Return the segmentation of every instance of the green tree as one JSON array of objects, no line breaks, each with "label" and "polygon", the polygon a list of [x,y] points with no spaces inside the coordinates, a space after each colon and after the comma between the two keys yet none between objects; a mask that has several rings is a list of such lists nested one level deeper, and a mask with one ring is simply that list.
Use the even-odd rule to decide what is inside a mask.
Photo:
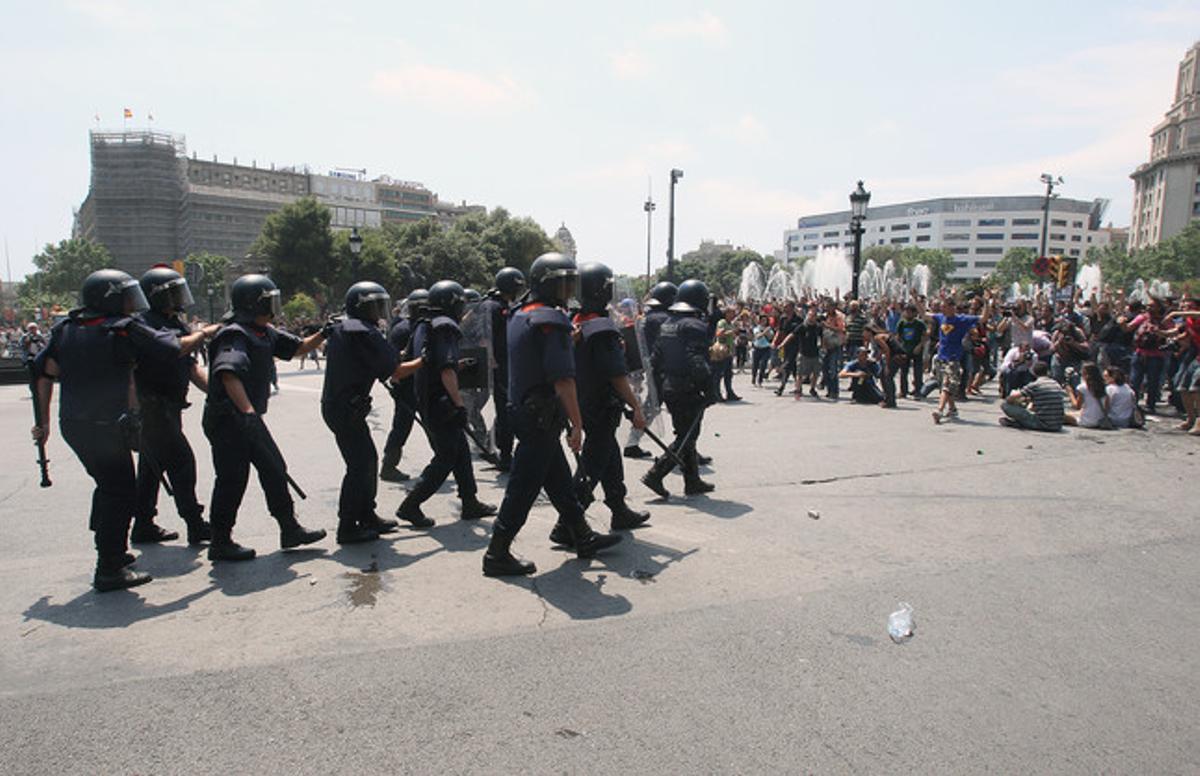
[{"label": "green tree", "polygon": [[997,285],[1008,287],[1015,282],[1024,286],[1037,280],[1032,268],[1037,253],[1033,248],[1013,247],[1008,249],[1004,255],[990,275],[992,281]]},{"label": "green tree", "polygon": [[897,262],[901,268],[911,270],[919,264],[927,266],[930,272],[930,291],[934,290],[949,282],[956,269],[954,265],[954,256],[945,249],[930,249],[911,246],[901,249]]},{"label": "green tree", "polygon": [[1144,268],[1146,274],[1142,276],[1145,280],[1160,279],[1176,283],[1193,280],[1200,276],[1200,222],[1192,221],[1182,232],[1142,251],[1136,262]]},{"label": "green tree", "polygon": [[382,229],[359,229],[362,245],[358,260],[358,273],[354,272],[355,261],[349,246],[350,232],[340,231],[334,235],[333,249],[337,264],[338,272],[328,307],[335,308],[339,306],[345,291],[353,282],[370,281],[379,283],[394,297],[398,295],[401,277],[394,252]]},{"label": "green tree", "polygon": [[27,277],[26,283],[39,294],[68,294],[77,295],[85,279],[93,272],[113,265],[112,256],[102,244],[82,239],[61,240],[57,245],[47,244],[42,252],[32,258],[37,271]]},{"label": "green tree", "polygon": [[340,274],[340,267],[334,252],[334,239],[330,227],[331,217],[329,209],[310,196],[284,206],[267,218],[259,236],[251,247],[251,254],[267,263],[272,278],[286,296],[302,291],[322,302],[327,302]]},{"label": "green tree", "polygon": [[189,255],[185,260],[185,264],[199,266],[201,273],[201,281],[192,291],[198,306],[209,314],[210,318],[214,318],[224,310],[226,294],[226,275],[231,263],[230,257],[206,252],[200,252]]},{"label": "green tree", "polygon": [[[681,259],[675,263],[675,275],[677,283],[690,278],[700,279],[708,286],[711,293],[726,296],[736,296],[740,289],[742,270],[753,261],[759,262],[768,274],[774,263],[773,257],[761,255],[749,249],[722,250],[716,257],[698,258],[695,253],[688,259]],[[665,280],[668,272],[663,266],[656,275],[654,282]]]},{"label": "green tree", "polygon": [[864,248],[862,252],[863,263],[868,260],[873,260],[879,267],[883,267],[889,259],[898,265],[902,265],[902,249],[894,245],[872,245]]},{"label": "green tree", "polygon": [[293,294],[287,303],[283,305],[283,314],[291,321],[315,318],[319,313],[318,307],[314,299],[304,292],[298,292]]}]

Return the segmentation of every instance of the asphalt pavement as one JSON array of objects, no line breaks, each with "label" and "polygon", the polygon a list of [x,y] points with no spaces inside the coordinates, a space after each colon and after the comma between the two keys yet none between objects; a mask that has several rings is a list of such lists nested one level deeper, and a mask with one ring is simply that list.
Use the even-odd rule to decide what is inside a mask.
[{"label": "asphalt pavement", "polygon": [[[626,461],[631,500],[654,516],[609,555],[585,562],[548,544],[554,511],[539,501],[514,548],[540,569],[533,578],[503,581],[479,573],[491,521],[460,522],[452,484],[425,506],[438,526],[344,549],[332,541],[342,463],[318,410],[321,375],[285,364],[267,421],[309,499],[297,505],[301,522],[331,531],[316,548],[284,553],[256,482],[248,487],[235,536],[261,553],[253,563],[213,565],[181,541],[136,549],[155,581],[132,591],[96,595],[89,587],[94,557],[86,525],[91,483],[56,431],[49,447],[54,487],[39,489],[25,388],[0,387],[0,625],[0,771],[7,773],[387,773],[1114,772],[1193,773],[1200,769],[1200,584],[1197,491],[1200,443],[1156,421],[1148,432],[1071,430],[1053,435],[1002,429],[994,399],[968,402],[959,421],[934,426],[929,404],[903,401],[897,411],[781,396],[735,381],[745,400],[711,408],[700,439],[715,493],[661,503],[636,480],[649,464]],[[197,404],[186,413],[186,427],[200,461],[201,501],[209,501],[213,470]],[[902,601],[915,609],[916,635],[900,645],[888,639],[887,617]],[[416,429],[400,467],[414,475],[429,458],[428,446]],[[499,503],[504,480],[477,462],[482,499]],[[379,446],[390,418],[390,399],[379,389],[371,421]],[[380,513],[389,515],[403,497],[404,485],[380,484]],[[159,523],[182,532],[182,524],[163,495]],[[594,527],[606,526],[607,512],[599,502],[588,511]]]}]

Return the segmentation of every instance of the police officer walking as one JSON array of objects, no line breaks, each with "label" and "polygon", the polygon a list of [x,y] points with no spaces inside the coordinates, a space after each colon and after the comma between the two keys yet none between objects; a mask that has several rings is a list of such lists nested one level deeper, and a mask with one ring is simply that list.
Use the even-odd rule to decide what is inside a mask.
[{"label": "police officer walking", "polygon": [[190,545],[199,545],[211,539],[209,524],[202,517],[204,508],[196,498],[196,463],[194,453],[182,429],[182,410],[191,405],[186,401],[190,383],[207,394],[207,376],[197,363],[194,351],[219,330],[220,325],[212,324],[194,333],[181,317],[194,301],[186,279],[168,266],[155,266],[142,275],[140,285],[150,307],[139,318],[146,326],[178,338],[181,346],[179,356],[163,363],[141,359],[134,374],[141,417],[141,434],[137,470],[137,492],[131,541],[135,543],[153,543],[178,539],[178,533],[164,529],[155,523],[160,482],[164,475],[169,479],[177,511],[187,527],[187,540]]},{"label": "police officer walking", "polygon": [[576,454],[582,447],[582,419],[576,394],[575,369],[571,338],[571,325],[563,308],[574,295],[578,274],[573,258],[550,252],[537,258],[531,267],[527,300],[511,316],[507,334],[509,365],[509,413],[517,441],[505,494],[482,565],[486,577],[534,574],[535,564],[513,557],[510,546],[525,522],[539,491],[544,488],[559,517],[554,532],[574,548],[578,557],[586,558],[621,541],[620,535],[596,533],[589,527],[573,487],[571,472],[561,447],[561,434],[569,422],[568,445]]},{"label": "police officer walking", "polygon": [[[649,381],[643,407],[646,423],[651,423],[660,411],[662,399],[661,376],[657,374],[651,365],[651,358],[661,327],[668,317],[667,309],[674,303],[677,292],[676,284],[663,280],[650,290],[650,297],[645,304],[646,311],[642,324],[646,351],[643,355],[645,379]],[[625,457],[636,459],[651,457],[651,453],[639,446],[643,431],[635,426],[630,432],[624,450]],[[654,388],[653,393],[648,389],[651,384]]]},{"label": "police officer walking", "polygon": [[[581,471],[576,473],[576,484],[580,502],[585,506],[591,502],[594,485],[599,482],[603,490],[605,503],[611,511],[612,530],[632,529],[649,519],[649,513],[632,510],[627,504],[621,453],[616,434],[625,406],[632,408],[632,424],[636,430],[646,427],[642,409],[633,393],[627,373],[622,335],[607,311],[613,292],[613,272],[602,263],[590,262],[579,266],[579,300],[582,310],[573,318],[577,333],[575,348],[576,383],[584,434],[580,464]],[[569,545],[569,533],[556,527],[552,540]]]},{"label": "police officer walking", "polygon": [[133,370],[139,357],[169,362],[179,357],[180,345],[173,333],[153,330],[130,316],[147,309],[146,299],[138,282],[120,270],[104,269],[90,274],[81,287],[81,307],[52,329],[50,340],[34,359],[41,424],[33,428],[34,440],[46,441],[50,434],[49,410],[55,378],[61,383],[60,428],[64,438],[95,482],[89,525],[95,536],[97,562],[92,587],[101,592],[133,587],[151,581],[151,576],[128,568],[136,558],[128,552],[128,534],[136,496],[135,472],[130,450],[138,443],[136,423],[130,401],[133,390]]},{"label": "police officer walking", "polygon": [[476,519],[495,514],[496,507],[479,501],[467,439],[467,411],[458,387],[459,345],[462,335],[458,323],[463,311],[465,295],[462,286],[455,281],[443,280],[429,288],[428,311],[432,319],[419,321],[414,330],[409,352],[423,357],[423,363],[415,378],[417,403],[434,455],[396,512],[397,517],[419,528],[431,527],[435,522],[422,513],[421,505],[433,495],[453,471],[462,505],[461,519]]},{"label": "police officer walking", "polygon": [[[397,468],[415,419],[416,401],[413,377],[409,376],[401,380],[389,381],[388,388],[393,400],[393,415],[391,427],[383,449],[379,478],[388,482],[399,482],[408,480],[410,476]],[[397,354],[402,355],[406,353],[415,323],[423,317],[428,300],[428,290],[416,289],[407,296],[404,308],[391,324],[387,339]]]},{"label": "police officer walking", "polygon": [[209,560],[245,561],[255,558],[255,550],[233,542],[232,533],[252,464],[257,471],[269,511],[281,527],[281,548],[289,549],[321,540],[326,531],[305,529],[295,518],[294,503],[288,490],[286,464],[263,419],[268,407],[272,370],[276,358],[288,360],[318,348],[325,338],[320,331],[304,339],[270,325],[281,312],[280,292],[272,280],[261,274],[247,274],[234,281],[231,288],[231,312],[210,346],[208,396],[202,421],[205,433],[211,443],[215,478],[211,507],[212,538],[208,552]]},{"label": "police officer walking", "polygon": [[364,281],[351,285],[345,296],[345,318],[330,324],[326,330],[326,364],[321,402],[322,418],[332,432],[346,465],[339,498],[337,541],[342,545],[376,540],[380,534],[397,530],[397,521],[381,518],[375,511],[377,453],[366,421],[371,409],[371,389],[376,380],[400,379],[416,371],[421,359],[400,366],[397,352],[378,329],[390,312],[390,296],[380,284]]},{"label": "police officer walking", "polygon": [[[699,279],[690,279],[680,284],[675,303],[668,308],[669,318],[661,327],[653,355],[655,370],[661,374],[664,400],[671,417],[675,436],[671,449],[683,464],[685,494],[692,495],[710,492],[715,486],[699,478],[696,445],[702,417],[714,389],[708,359],[708,348],[711,340],[704,316],[710,300],[707,286]],[[662,482],[675,466],[675,456],[662,455],[642,478],[644,484],[663,498],[670,497]]]},{"label": "police officer walking", "polygon": [[515,267],[505,267],[495,275],[495,288],[490,290],[481,304],[480,312],[490,317],[493,358],[495,362],[493,373],[493,390],[495,415],[494,436],[499,456],[497,469],[502,472],[510,471],[512,462],[513,434],[508,415],[508,375],[507,326],[512,305],[524,292],[526,285],[523,273]]}]

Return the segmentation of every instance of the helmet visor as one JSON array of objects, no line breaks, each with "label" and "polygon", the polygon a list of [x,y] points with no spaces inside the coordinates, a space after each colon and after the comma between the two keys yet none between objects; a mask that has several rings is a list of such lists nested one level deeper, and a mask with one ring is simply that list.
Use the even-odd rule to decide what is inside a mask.
[{"label": "helmet visor", "polygon": [[185,278],[178,278],[171,281],[167,284],[165,289],[166,297],[172,309],[179,311],[186,309],[194,304],[194,300],[187,282]]},{"label": "helmet visor", "polygon": [[144,312],[150,309],[139,282],[131,278],[124,282],[121,287],[123,311],[126,315],[130,314]]},{"label": "helmet visor", "polygon": [[387,293],[373,293],[359,297],[357,308],[358,315],[361,319],[373,322],[387,319],[391,310],[391,298]]},{"label": "helmet visor", "polygon": [[267,315],[273,318],[279,318],[282,313],[281,293],[278,288],[268,290],[264,290],[260,296],[256,308],[256,313],[262,315]]}]

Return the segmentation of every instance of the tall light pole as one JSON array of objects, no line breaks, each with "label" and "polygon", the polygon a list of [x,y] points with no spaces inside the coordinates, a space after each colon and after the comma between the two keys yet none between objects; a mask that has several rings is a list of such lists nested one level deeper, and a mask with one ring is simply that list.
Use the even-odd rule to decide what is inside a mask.
[{"label": "tall light pole", "polygon": [[648,196],[643,206],[647,219],[647,270],[646,274],[647,284],[647,290],[649,289],[652,275],[651,257],[652,245],[651,237],[652,219],[652,213],[657,207],[648,191]]},{"label": "tall light pole", "polygon": [[1050,205],[1050,200],[1056,196],[1053,192],[1055,187],[1064,183],[1062,176],[1056,177],[1047,173],[1043,173],[1040,177],[1041,182],[1046,185],[1046,191],[1044,201],[1041,239],[1040,256],[1045,257],[1047,254],[1047,242],[1049,221]]},{"label": "tall light pole", "polygon": [[862,242],[862,237],[865,231],[863,224],[866,218],[867,209],[871,194],[863,188],[863,181],[859,180],[856,188],[849,196],[851,207],[850,229],[854,237],[854,246],[851,295],[856,301],[859,297],[859,280],[861,264]]},{"label": "tall light pole", "polygon": [[357,282],[359,274],[360,264],[360,256],[363,244],[363,239],[356,227],[352,227],[352,232],[348,239],[349,247],[352,257],[352,275],[351,282]]},{"label": "tall light pole", "polygon": [[683,171],[674,167],[670,172],[669,222],[668,246],[667,259],[667,280],[673,283],[675,282],[674,269],[674,233],[675,211],[675,188],[676,184],[683,176]]}]

